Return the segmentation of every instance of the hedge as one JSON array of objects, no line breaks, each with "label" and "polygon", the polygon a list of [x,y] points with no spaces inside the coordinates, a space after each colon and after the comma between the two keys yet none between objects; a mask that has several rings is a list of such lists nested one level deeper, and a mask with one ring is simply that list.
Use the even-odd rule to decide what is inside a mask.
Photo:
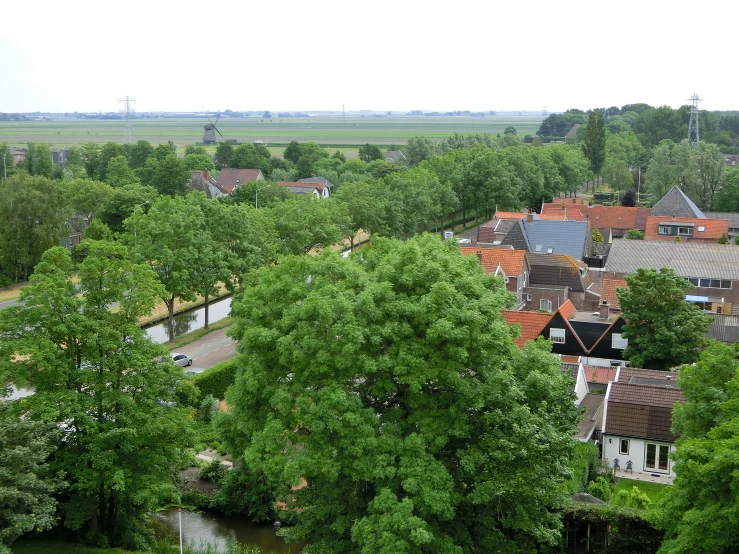
[{"label": "hedge", "polygon": [[200,373],[194,376],[193,380],[203,396],[210,395],[219,399],[224,399],[226,391],[235,381],[236,371],[236,358],[219,363],[211,368]]}]

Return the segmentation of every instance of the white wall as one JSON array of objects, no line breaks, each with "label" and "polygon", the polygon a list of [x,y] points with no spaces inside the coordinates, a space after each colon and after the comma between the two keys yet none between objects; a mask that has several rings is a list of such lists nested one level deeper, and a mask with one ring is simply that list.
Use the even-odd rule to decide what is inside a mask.
[{"label": "white wall", "polygon": [[583,365],[584,364],[580,363],[578,369],[575,386],[575,391],[577,398],[575,402],[578,407],[582,401],[588,393],[589,391],[586,379],[585,378]]},{"label": "white wall", "polygon": [[[633,473],[645,473],[649,474],[654,473],[675,478],[673,467],[672,453],[675,449],[674,444],[662,441],[649,441],[642,439],[623,437],[615,435],[608,435],[605,431],[602,436],[603,454],[603,460],[608,462],[608,466],[613,468],[613,460],[618,458],[621,472],[626,470],[626,461],[633,461]],[[646,444],[647,442],[659,445],[668,445],[670,449],[670,458],[668,462],[668,466],[669,472],[663,472],[644,468],[646,456]],[[629,439],[629,449],[628,454],[620,454],[619,447],[621,438]]]}]

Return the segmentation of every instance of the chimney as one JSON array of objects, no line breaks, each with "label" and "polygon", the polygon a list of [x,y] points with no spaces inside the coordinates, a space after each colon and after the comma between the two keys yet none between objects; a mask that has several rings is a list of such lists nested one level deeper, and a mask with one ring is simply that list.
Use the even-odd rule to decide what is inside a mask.
[{"label": "chimney", "polygon": [[572,203],[574,204],[578,203],[576,201],[576,198],[572,198]]},{"label": "chimney", "polygon": [[676,220],[676,216],[674,215],[672,215],[672,220]]},{"label": "chimney", "polygon": [[482,258],[483,258],[482,252],[479,250],[477,250],[476,253],[476,255],[481,265],[483,262]]},{"label": "chimney", "polygon": [[608,301],[606,300],[601,300],[601,303],[599,307],[599,318],[604,320],[608,319],[609,313],[609,308]]},{"label": "chimney", "polygon": [[561,209],[562,209],[563,212],[567,211],[566,210],[566,206],[563,204]]},{"label": "chimney", "polygon": [[204,180],[209,181],[210,177],[208,169],[205,169],[204,172]]},{"label": "chimney", "polygon": [[529,209],[526,217],[526,221],[529,223],[531,223],[534,221],[533,212],[531,209]]}]

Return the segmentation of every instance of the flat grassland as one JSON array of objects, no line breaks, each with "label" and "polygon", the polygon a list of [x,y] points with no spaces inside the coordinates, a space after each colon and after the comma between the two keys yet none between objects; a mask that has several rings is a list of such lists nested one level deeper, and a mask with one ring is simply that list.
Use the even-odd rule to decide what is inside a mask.
[{"label": "flat grassland", "polygon": [[[544,116],[496,116],[474,117],[452,116],[405,116],[371,117],[347,116],[345,120],[340,117],[313,117],[261,119],[257,117],[241,118],[220,118],[218,128],[226,139],[234,139],[240,142],[264,141],[267,146],[284,146],[294,139],[301,142],[314,141],[328,148],[337,147],[351,148],[367,143],[384,146],[405,144],[410,137],[421,135],[437,141],[457,133],[465,134],[478,133],[502,134],[507,125],[515,127],[519,136],[536,133]],[[124,122],[120,120],[59,119],[42,121],[0,122],[0,142],[6,142],[11,146],[21,146],[28,142],[50,143],[52,147],[77,146],[91,142],[101,144],[107,142],[122,143],[124,138]],[[170,140],[180,147],[202,143],[204,125],[208,121],[195,118],[134,119],[133,128],[135,140],[143,139],[155,144],[165,143]]]}]

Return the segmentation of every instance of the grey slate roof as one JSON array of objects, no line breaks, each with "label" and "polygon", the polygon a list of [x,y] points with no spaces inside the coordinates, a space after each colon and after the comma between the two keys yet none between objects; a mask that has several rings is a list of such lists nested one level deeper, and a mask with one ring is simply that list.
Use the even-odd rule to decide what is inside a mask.
[{"label": "grey slate roof", "polygon": [[651,241],[618,239],[613,241],[604,270],[606,272],[621,273],[626,274],[635,272],[639,268],[659,269],[663,267],[671,268],[682,277],[699,277],[739,281],[739,246],[714,244],[665,241]]},{"label": "grey slate roof", "polygon": [[674,216],[681,217],[706,218],[706,217],[693,201],[677,186],[673,186],[652,208],[652,216],[659,216],[670,217]]},{"label": "grey slate roof", "polygon": [[318,176],[314,176],[316,177],[312,177],[300,179],[299,178],[298,182],[307,183],[320,183],[329,188],[329,192],[334,188],[334,184],[324,177]]},{"label": "grey slate roof", "polygon": [[523,221],[518,219],[508,232],[505,238],[501,242],[502,245],[510,245],[516,250],[521,250],[530,251],[531,249],[527,236],[524,230]]},{"label": "grey slate roof", "polygon": [[711,219],[727,219],[729,222],[729,228],[732,229],[739,228],[739,213],[729,212],[704,212],[706,218]]},{"label": "grey slate roof", "polygon": [[394,150],[385,152],[386,161],[395,162],[401,161],[405,162],[406,158],[402,151],[398,150]]},{"label": "grey slate roof", "polygon": [[[582,259],[587,241],[589,222],[545,220],[544,221],[522,222],[523,228],[527,236],[531,252],[537,252],[569,255],[578,260]],[[541,249],[537,250],[538,245]],[[551,248],[552,252],[547,251]]]}]

